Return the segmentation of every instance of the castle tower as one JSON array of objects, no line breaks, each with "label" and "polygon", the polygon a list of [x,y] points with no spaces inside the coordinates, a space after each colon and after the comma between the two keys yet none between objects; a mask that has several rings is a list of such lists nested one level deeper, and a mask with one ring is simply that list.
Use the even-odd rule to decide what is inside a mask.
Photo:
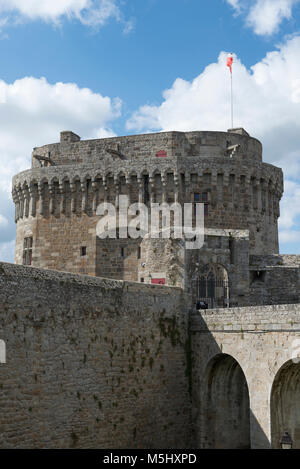
[{"label": "castle tower", "polygon": [[[279,204],[283,191],[283,177],[281,169],[262,162],[262,144],[242,129],[232,129],[227,132],[171,132],[81,141],[79,136],[70,131],[62,132],[60,142],[35,148],[32,154],[32,168],[15,176],[13,180],[13,199],[15,203],[17,231],[15,261],[18,265],[23,263],[38,267],[91,275],[137,281],[151,281],[144,278],[141,271],[141,264],[145,256],[143,250],[146,245],[149,260],[149,243],[141,239],[99,239],[95,233],[99,217],[96,213],[97,206],[104,201],[115,203],[119,195],[128,195],[130,203],[143,202],[148,205],[152,202],[205,203],[205,228],[221,234],[222,230],[228,234],[237,230],[249,230],[249,254],[269,254],[278,253],[278,228]],[[153,249],[153,257],[155,265],[155,253]]]}]

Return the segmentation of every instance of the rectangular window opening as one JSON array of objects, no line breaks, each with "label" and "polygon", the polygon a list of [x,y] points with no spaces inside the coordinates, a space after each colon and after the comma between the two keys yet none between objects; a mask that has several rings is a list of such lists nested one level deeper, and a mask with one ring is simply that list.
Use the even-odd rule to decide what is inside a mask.
[{"label": "rectangular window opening", "polygon": [[250,277],[251,283],[256,282],[265,282],[266,278],[266,271],[251,271],[250,273]]},{"label": "rectangular window opening", "polygon": [[202,195],[202,202],[204,203],[208,202],[208,192],[203,192]]},{"label": "rectangular window opening", "polygon": [[33,238],[31,237],[26,237],[25,239],[24,237],[23,252],[23,265],[32,265],[32,256]]},{"label": "rectangular window opening", "polygon": [[230,239],[229,242],[230,258],[230,264],[234,264],[235,262],[235,244],[233,239]]},{"label": "rectangular window opening", "polygon": [[149,184],[149,175],[145,175],[143,176],[144,180],[144,203],[146,204],[150,201]]}]

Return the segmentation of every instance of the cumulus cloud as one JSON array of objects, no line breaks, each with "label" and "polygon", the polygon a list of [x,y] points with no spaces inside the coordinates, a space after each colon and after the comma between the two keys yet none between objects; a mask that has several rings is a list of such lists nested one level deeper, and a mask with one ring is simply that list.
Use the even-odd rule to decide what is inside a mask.
[{"label": "cumulus cloud", "polygon": [[14,253],[15,241],[13,240],[9,242],[0,243],[0,260],[3,262],[12,262],[12,260],[14,257]]},{"label": "cumulus cloud", "polygon": [[241,10],[241,0],[226,0],[229,5],[235,9],[238,14]]},{"label": "cumulus cloud", "polygon": [[[252,135],[260,139],[264,145],[264,160],[282,167],[285,173],[287,193],[282,203],[282,228],[293,228],[295,219],[300,213],[299,195],[300,197],[300,186],[297,181],[300,177],[300,149],[299,145],[300,121],[300,37],[296,36],[282,44],[277,50],[270,52],[259,62],[247,69],[236,56],[233,73],[234,91],[235,127],[243,127]],[[177,78],[169,90],[164,91],[161,105],[144,105],[132,115],[126,125],[129,130],[147,131],[160,130],[164,131],[173,130],[183,131],[200,130],[225,130],[230,127],[230,80],[226,62],[227,53],[221,52],[217,62],[207,66],[203,72],[192,81]]]},{"label": "cumulus cloud", "polygon": [[126,21],[124,19],[119,6],[118,0],[0,0],[0,18],[4,24],[18,23],[24,21],[28,21],[40,20],[59,24],[64,17],[70,20],[76,19],[86,26],[99,27],[103,26],[109,19],[113,19],[124,24],[124,30],[127,34],[132,28],[132,20]]},{"label": "cumulus cloud", "polygon": [[6,226],[8,225],[8,221],[7,218],[0,214],[0,227]]},{"label": "cumulus cloud", "polygon": [[299,0],[258,0],[256,4],[252,7],[250,11],[247,19],[247,23],[253,28],[255,33],[259,35],[270,35],[277,31],[280,25],[284,19],[291,19],[292,15],[292,7],[297,3],[299,3]]},{"label": "cumulus cloud", "polygon": [[285,185],[285,194],[283,199],[281,203],[281,216],[279,220],[280,236],[280,243],[285,244],[298,242],[299,244],[300,239],[299,232],[300,206],[299,202],[300,198],[300,186],[299,181],[286,180]]},{"label": "cumulus cloud", "polygon": [[79,88],[76,84],[68,83],[49,84],[45,78],[38,79],[30,77],[26,77],[9,84],[0,80],[0,260],[2,253],[6,251],[4,246],[12,241],[15,235],[15,226],[13,220],[13,204],[11,200],[11,179],[14,174],[30,167],[30,158],[32,147],[59,141],[59,131],[71,129],[83,138],[96,138],[113,136],[115,132],[109,127],[113,120],[120,116],[121,110],[121,102],[119,98],[112,99],[93,92],[86,88]]},{"label": "cumulus cloud", "polygon": [[300,0],[257,0],[250,2],[247,0],[226,0],[234,9],[237,13],[246,12],[246,24],[253,29],[256,34],[269,36],[278,31],[281,24],[284,20],[290,20],[292,17],[292,9]]}]

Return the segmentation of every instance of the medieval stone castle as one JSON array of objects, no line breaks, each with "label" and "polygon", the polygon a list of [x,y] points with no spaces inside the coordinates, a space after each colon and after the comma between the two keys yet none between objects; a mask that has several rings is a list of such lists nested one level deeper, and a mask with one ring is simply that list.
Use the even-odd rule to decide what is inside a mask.
[{"label": "medieval stone castle", "polygon": [[[170,132],[84,141],[71,131],[61,132],[60,142],[33,149],[32,168],[14,176],[12,193],[16,209],[15,219],[17,226],[15,265],[0,263],[0,337],[6,344],[6,362],[0,368],[0,447],[8,448],[279,448],[283,432],[289,432],[295,448],[300,448],[300,300],[299,291],[300,256],[279,254],[278,239],[279,204],[283,193],[282,170],[262,161],[262,144],[243,129],[231,129],[227,132]],[[141,235],[136,238],[101,239],[97,234],[98,207],[101,202],[111,202],[118,208],[119,195],[126,195],[131,203],[204,204],[204,246],[200,249],[188,249],[186,240],[154,238]],[[200,301],[205,302],[210,309],[196,309]]]}]

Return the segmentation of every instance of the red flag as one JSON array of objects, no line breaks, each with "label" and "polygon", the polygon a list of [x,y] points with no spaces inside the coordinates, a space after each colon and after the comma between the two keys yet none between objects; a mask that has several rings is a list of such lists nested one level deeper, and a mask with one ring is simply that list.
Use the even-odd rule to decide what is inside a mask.
[{"label": "red flag", "polygon": [[227,66],[229,67],[230,71],[230,73],[232,73],[233,57],[231,53],[227,58]]}]

